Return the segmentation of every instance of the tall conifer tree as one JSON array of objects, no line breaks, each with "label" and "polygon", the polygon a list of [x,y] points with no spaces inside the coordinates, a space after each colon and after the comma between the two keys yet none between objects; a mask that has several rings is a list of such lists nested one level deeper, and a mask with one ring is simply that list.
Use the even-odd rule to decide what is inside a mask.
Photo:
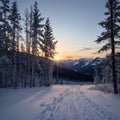
[{"label": "tall conifer tree", "polygon": [[44,54],[45,59],[43,60],[45,60],[44,71],[44,84],[47,85],[47,86],[51,84],[53,77],[52,79],[53,70],[53,66],[54,68],[53,64],[49,59],[54,57],[55,53],[56,53],[55,49],[57,41],[54,41],[55,37],[54,39],[52,27],[50,26],[50,22],[48,17],[44,26],[44,34],[42,42],[42,47],[41,47]]},{"label": "tall conifer tree", "polygon": [[1,23],[2,34],[4,39],[5,44],[4,48],[5,46],[5,50],[7,56],[8,50],[11,50],[11,39],[10,39],[12,32],[11,33],[12,29],[9,23],[8,17],[10,13],[9,0],[2,0],[0,1],[1,3],[0,9],[1,13],[1,19],[2,17],[1,21],[2,25]]},{"label": "tall conifer tree", "polygon": [[16,62],[17,58],[16,60],[17,55],[16,54],[18,46],[17,47],[18,40],[17,42],[18,32],[19,31],[21,30],[20,23],[21,18],[18,8],[17,2],[15,0],[12,4],[10,11],[9,19],[11,23],[12,29],[12,37],[13,43],[12,41],[13,45],[12,43],[13,47],[13,66],[14,64],[13,69],[13,75],[14,87],[17,88],[17,77],[16,79],[17,71],[17,65],[16,67],[17,63],[16,65],[17,61]]},{"label": "tall conifer tree", "polygon": [[53,58],[56,52],[55,53],[55,48],[57,41],[54,41],[55,37],[54,39],[52,27],[51,28],[49,18],[47,18],[44,28],[44,38],[42,42],[43,46],[42,49],[45,57],[48,58]]},{"label": "tall conifer tree", "polygon": [[[33,20],[32,21],[32,35],[31,33],[32,37],[32,54],[38,56],[40,55],[41,39],[43,38],[43,28],[44,24],[43,26],[42,21],[45,19],[41,17],[41,14],[38,8],[38,4],[37,1],[36,1],[33,6],[33,10],[30,11],[32,12],[31,15],[33,16],[31,16]],[[35,85],[35,72],[34,74],[35,70],[35,57],[31,58],[33,59],[32,62],[32,82],[33,86],[32,84],[33,88]]]},{"label": "tall conifer tree", "polygon": [[120,4],[119,0],[108,0],[106,3],[105,7],[107,8],[107,12],[105,12],[105,16],[108,17],[103,21],[98,24],[100,25],[107,31],[102,32],[101,34],[96,41],[97,43],[101,43],[102,42],[106,43],[99,51],[99,52],[104,51],[111,49],[111,53],[112,67],[111,66],[112,74],[112,78],[114,86],[114,93],[116,94],[118,93],[118,89],[116,77],[116,72],[115,68],[116,68],[115,64],[116,66],[115,61],[115,47],[119,45],[120,45],[119,36],[120,38],[119,32],[120,34]]},{"label": "tall conifer tree", "polygon": [[33,23],[32,26],[33,32],[32,36],[33,34],[32,48],[32,52],[34,55],[38,55],[39,51],[40,43],[41,38],[42,40],[43,34],[43,28],[44,24],[43,26],[42,21],[45,19],[41,17],[41,14],[38,8],[38,4],[37,1],[36,1],[33,6]]},{"label": "tall conifer tree", "polygon": [[12,33],[12,31],[11,33],[12,29],[9,23],[8,17],[10,13],[9,2],[9,0],[1,0],[0,3],[0,24],[1,22],[0,27],[0,35],[1,33],[0,38],[0,45],[1,43],[0,48],[1,53],[0,51],[1,56],[6,56],[5,58],[6,64],[5,68],[4,66],[4,73],[5,73],[4,77],[5,75],[4,80],[4,86],[7,87],[8,85],[8,79],[7,75],[9,74],[10,65],[11,64],[6,61],[6,60],[10,58],[7,57],[9,57],[8,53],[11,49],[12,45],[11,47],[11,41],[10,37]]}]

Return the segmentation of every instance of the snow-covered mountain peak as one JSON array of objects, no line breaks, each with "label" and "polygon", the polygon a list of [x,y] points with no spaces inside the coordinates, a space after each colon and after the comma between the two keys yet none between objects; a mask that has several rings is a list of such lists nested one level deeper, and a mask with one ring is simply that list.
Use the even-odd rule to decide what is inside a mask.
[{"label": "snow-covered mountain peak", "polygon": [[91,63],[92,60],[93,62],[93,59],[91,58],[80,58],[82,59],[74,60],[64,60],[59,63],[60,66],[64,66],[65,67],[70,68],[74,66],[79,66],[83,67]]}]

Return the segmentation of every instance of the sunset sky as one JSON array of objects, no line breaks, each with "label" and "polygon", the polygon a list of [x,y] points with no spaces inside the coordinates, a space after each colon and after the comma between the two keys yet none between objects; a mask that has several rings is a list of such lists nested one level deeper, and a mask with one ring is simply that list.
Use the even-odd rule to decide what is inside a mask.
[{"label": "sunset sky", "polygon": [[[48,16],[50,19],[51,25],[52,25],[55,38],[56,38],[57,41],[58,39],[57,50],[60,53],[56,56],[59,56],[60,59],[74,59],[86,57],[95,57],[99,56],[101,57],[104,55],[102,54],[96,54],[98,49],[100,48],[100,45],[98,45],[94,42],[97,38],[97,36],[101,33],[103,29],[97,24],[100,22],[105,18],[104,13],[106,10],[104,6],[105,6],[105,4],[106,0],[38,0],[39,8],[41,13],[43,17],[47,18]],[[17,0],[19,5],[20,11],[23,15],[25,8],[28,8],[33,4],[35,0]]]}]

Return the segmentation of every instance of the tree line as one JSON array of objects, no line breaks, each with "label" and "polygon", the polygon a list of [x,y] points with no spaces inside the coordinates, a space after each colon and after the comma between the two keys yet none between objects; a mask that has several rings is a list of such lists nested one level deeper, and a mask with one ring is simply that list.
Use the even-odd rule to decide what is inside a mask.
[{"label": "tree line", "polygon": [[[22,17],[19,11],[17,0],[11,3],[10,0],[0,0],[0,87],[12,87],[17,88],[20,84],[22,88],[27,86],[34,87],[36,84],[36,78],[38,78],[39,83],[40,87],[42,85],[48,85],[52,84],[52,78],[53,66],[54,68],[53,62],[49,59],[53,58],[56,53],[55,49],[57,42],[54,37],[53,32],[53,30],[51,26],[49,18],[46,19],[42,16],[38,7],[38,3],[36,0],[33,5],[31,5],[30,9],[26,9],[24,13],[24,16]],[[23,22],[25,24],[20,24]]]},{"label": "tree line", "polygon": [[[49,18],[46,19],[42,16],[38,7],[38,3],[36,2],[28,9],[26,9],[24,13],[24,17],[21,17],[21,14],[19,12],[18,5],[16,1],[10,3],[10,0],[0,0],[0,87],[8,87],[10,86],[16,88],[20,84],[22,88],[28,86],[33,87],[35,86],[37,81],[35,80],[38,78],[39,85],[49,85],[53,83],[52,74],[54,65],[50,58],[53,58],[56,53],[55,51],[55,47],[57,43],[55,40]],[[119,49],[120,41],[120,4],[119,0],[107,0],[105,7],[107,8],[107,12],[103,13],[106,17],[103,21],[99,23],[104,29],[105,31],[101,33],[101,34],[95,42],[100,43],[104,43],[104,45],[98,52],[104,51],[111,50],[111,55],[107,56],[103,66],[105,65],[109,65],[110,72],[109,72],[111,79],[109,79],[113,82],[113,86],[114,92],[116,95],[118,92],[118,82],[120,70],[119,69],[118,62],[116,62],[116,58],[119,61],[119,57],[115,58],[120,54],[116,53],[116,48]],[[96,78],[99,79],[97,72],[96,73]],[[24,38],[22,32],[24,31],[25,38]],[[24,21],[24,25],[20,23],[22,22],[20,21]],[[25,39],[25,45],[23,42],[23,38]],[[107,78],[103,77],[105,82],[105,79],[108,80]],[[105,71],[105,67],[104,67],[102,71]],[[106,74],[102,75],[106,76]]]}]

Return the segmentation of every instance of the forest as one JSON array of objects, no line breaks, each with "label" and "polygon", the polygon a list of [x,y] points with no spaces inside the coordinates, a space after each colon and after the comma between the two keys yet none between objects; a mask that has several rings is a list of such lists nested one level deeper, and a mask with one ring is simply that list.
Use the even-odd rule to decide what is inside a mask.
[{"label": "forest", "polygon": [[54,37],[53,32],[52,25],[51,27],[49,18],[43,18],[38,7],[38,3],[36,2],[35,1],[33,5],[31,5],[29,10],[27,9],[25,10],[24,15],[21,15],[18,8],[18,4],[16,0],[12,3],[11,4],[9,0],[1,0],[0,7],[0,79],[0,87],[12,87],[17,88],[18,84],[20,83],[22,88],[23,87],[30,86],[30,87],[34,87],[35,86],[35,82],[36,76],[39,80],[39,85],[50,85],[52,81],[53,63],[50,58],[53,58],[56,53],[55,49],[56,47],[57,42]]},{"label": "forest", "polygon": [[[50,23],[49,17],[43,17],[38,7],[38,3],[36,0],[29,8],[24,10],[24,14],[22,15],[20,14],[18,5],[17,1],[12,2],[12,4],[10,0],[1,0],[0,3],[0,58],[0,87],[11,87],[16,88],[20,86],[25,88],[26,86],[33,87],[37,84],[40,86],[48,86],[52,84],[57,83],[58,75],[58,68],[59,70],[59,77],[66,78],[74,79],[74,78],[78,81],[94,81],[95,84],[113,83],[114,94],[118,94],[118,84],[120,80],[120,53],[115,51],[119,51],[119,47],[120,43],[119,39],[120,25],[120,16],[119,18],[120,10],[120,4],[117,0],[113,1],[109,0],[107,1],[105,6],[108,10],[103,14],[107,17],[101,22],[99,24],[104,30],[95,42],[99,44],[103,43],[102,48],[98,52],[98,53],[106,51],[109,51],[109,54],[107,54],[102,63],[100,67],[96,60],[96,65],[92,69],[92,73],[94,78],[92,78],[86,73],[82,71],[76,72],[73,70],[69,70],[56,65],[56,64],[53,60],[54,56],[57,54],[56,50],[56,46],[58,41],[54,39],[53,29]],[[85,71],[89,71],[89,66]]]}]

